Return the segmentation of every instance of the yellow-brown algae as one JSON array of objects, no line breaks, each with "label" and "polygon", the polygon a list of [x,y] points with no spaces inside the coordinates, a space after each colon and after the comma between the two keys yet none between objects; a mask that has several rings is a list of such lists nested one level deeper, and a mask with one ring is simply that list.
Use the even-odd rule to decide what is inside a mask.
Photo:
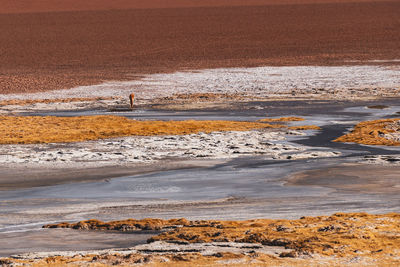
[{"label": "yellow-brown algae", "polygon": [[294,251],[295,255],[310,255],[317,254],[325,256],[345,257],[352,256],[365,256],[377,258],[389,255],[399,255],[400,249],[400,213],[393,213],[378,215],[373,215],[365,213],[337,213],[330,216],[306,217],[294,220],[287,220],[259,219],[243,221],[225,221],[213,220],[191,221],[183,219],[164,220],[156,219],[114,221],[107,223],[95,220],[84,221],[73,224],[65,223],[43,226],[49,228],[64,228],[126,231],[126,229],[143,230],[154,230],[167,229],[167,231],[151,238],[149,242],[159,241],[193,243],[225,242],[248,243],[258,243],[271,246],[283,246]]},{"label": "yellow-brown algae", "polygon": [[25,144],[46,143],[69,142],[75,142],[127,136],[178,135],[190,134],[202,132],[207,133],[218,131],[242,131],[266,128],[282,128],[282,125],[273,125],[265,123],[257,122],[221,121],[198,121],[194,120],[178,121],[142,121],[132,120],[124,117],[100,115],[98,116],[62,117],[48,116],[44,117],[38,116],[0,116],[0,144]]},{"label": "yellow-brown algae", "polygon": [[351,142],[360,144],[371,145],[399,146],[400,142],[398,141],[385,138],[385,135],[398,132],[398,129],[389,128],[388,126],[392,123],[398,122],[400,119],[396,118],[394,119],[385,119],[361,122],[357,124],[351,132],[340,137],[334,140],[334,142]]},{"label": "yellow-brown algae", "polygon": [[[55,256],[43,258],[31,259],[24,259],[6,258],[0,259],[0,264],[2,260],[5,266],[9,265],[39,267],[47,266],[51,267],[58,266],[80,267],[85,266],[95,267],[118,266],[146,266],[159,267],[208,266],[239,266],[286,266],[321,266],[320,262],[312,259],[288,258],[280,258],[261,253],[251,253],[248,255],[225,252],[220,252],[208,255],[203,255],[197,252],[193,252],[177,253],[169,252],[167,253],[156,253],[152,254],[146,253],[132,253],[128,254],[112,253],[104,253],[99,255],[87,254],[79,254],[70,257],[66,256]],[[330,261],[328,266],[341,266]]]},{"label": "yellow-brown algae", "polygon": [[197,226],[191,227],[187,226],[152,237],[150,241],[162,240],[167,241],[210,242],[227,241],[249,243],[261,243],[266,245],[281,246],[292,249],[300,254],[318,254],[328,256],[334,255],[343,257],[350,255],[368,255],[372,253],[381,254],[396,253],[400,252],[400,214],[396,213],[381,215],[372,215],[364,213],[338,213],[331,216],[307,217],[296,220],[265,220],[267,219],[244,221],[210,221],[198,222]]},{"label": "yellow-brown algae", "polygon": [[284,122],[299,121],[303,121],[306,119],[299,117],[282,117],[280,118],[268,118],[257,120],[260,122]]},{"label": "yellow-brown algae", "polygon": [[[272,118],[267,118],[258,120],[258,122],[272,122],[270,123],[279,122],[289,122],[300,121],[304,121],[305,119],[301,117],[297,117],[293,116],[292,117],[288,117]],[[322,129],[318,126],[314,125],[301,125],[297,126],[289,126],[288,129],[293,130],[318,130]]]},{"label": "yellow-brown algae", "polygon": [[288,129],[293,130],[318,130],[322,129],[318,126],[314,125],[302,125],[300,126],[292,126],[288,127]]},{"label": "yellow-brown algae", "polygon": [[190,225],[189,221],[183,218],[179,219],[173,219],[167,220],[147,218],[139,220],[133,219],[121,220],[117,221],[103,222],[99,220],[89,220],[83,221],[76,223],[69,223],[65,222],[56,224],[51,224],[43,226],[43,228],[70,228],[75,229],[98,230],[111,230],[124,231],[147,230],[160,230],[167,227],[176,226],[180,225],[181,226]]}]

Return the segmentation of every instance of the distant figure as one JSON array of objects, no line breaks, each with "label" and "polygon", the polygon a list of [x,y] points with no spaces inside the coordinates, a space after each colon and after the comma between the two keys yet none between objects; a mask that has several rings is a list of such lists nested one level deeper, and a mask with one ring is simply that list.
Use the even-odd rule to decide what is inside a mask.
[{"label": "distant figure", "polygon": [[130,101],[130,105],[131,109],[133,109],[134,97],[134,93],[131,93],[129,96]]}]

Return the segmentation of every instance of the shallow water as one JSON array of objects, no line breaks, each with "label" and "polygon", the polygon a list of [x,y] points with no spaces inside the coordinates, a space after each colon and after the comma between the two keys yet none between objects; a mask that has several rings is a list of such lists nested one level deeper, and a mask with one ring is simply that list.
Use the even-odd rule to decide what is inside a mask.
[{"label": "shallow water", "polygon": [[[341,152],[343,156],[335,158],[288,161],[272,161],[257,157],[240,158],[212,167],[160,172],[142,175],[137,175],[86,183],[74,183],[1,192],[0,199],[0,255],[5,255],[15,252],[54,250],[70,250],[73,246],[72,238],[58,243],[59,236],[40,229],[43,224],[61,221],[75,221],[93,218],[104,220],[153,217],[163,218],[216,219],[283,218],[329,214],[336,212],[355,212],[359,211],[375,213],[400,212],[400,193],[365,192],[356,188],[349,190],[340,185],[363,183],[358,177],[337,177],[335,187],[311,185],[286,185],[289,178],[298,173],[309,170],[321,170],[347,163],[353,163],[356,157],[362,155],[400,153],[398,148],[387,149],[349,144],[332,143],[331,140],[340,135],[358,121],[388,116],[400,107],[392,106],[389,111],[366,109],[364,105],[353,106],[341,103],[327,104],[323,102],[293,107],[290,102],[284,104],[277,102],[261,103],[249,103],[262,109],[219,111],[142,111],[116,113],[117,115],[143,119],[207,119],[254,120],[266,117],[300,115],[305,117],[306,121],[292,123],[300,125],[313,124],[323,127],[321,132],[309,131],[309,137],[290,137],[288,141],[311,146],[316,149],[334,149]],[[107,248],[113,246],[127,246],[127,235],[110,234],[110,236],[85,233],[73,240],[82,240],[78,249]],[[81,111],[79,112],[48,112],[42,115],[74,116],[78,115],[109,114],[109,111]],[[49,246],[37,241],[46,236]],[[106,245],[100,241],[104,238],[113,240]],[[59,230],[61,235],[70,230]],[[144,238],[138,238],[139,242],[145,242]],[[390,105],[396,101],[386,101]],[[15,249],[9,248],[12,243]]]}]

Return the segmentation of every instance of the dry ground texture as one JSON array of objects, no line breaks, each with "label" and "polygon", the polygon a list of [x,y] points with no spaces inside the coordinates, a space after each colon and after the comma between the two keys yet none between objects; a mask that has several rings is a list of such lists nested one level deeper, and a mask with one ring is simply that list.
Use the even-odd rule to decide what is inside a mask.
[{"label": "dry ground texture", "polygon": [[400,146],[400,123],[398,117],[393,119],[385,119],[361,122],[355,126],[353,130],[349,133],[342,136],[334,140],[336,142],[350,142],[368,145],[375,145],[396,146]]},{"label": "dry ground texture", "polygon": [[[9,0],[0,0],[1,5],[0,13],[25,13],[48,12],[76,11],[89,10],[129,9],[143,9],[166,8],[202,7],[233,6],[248,6],[271,5],[299,4],[320,3],[338,3],[349,2],[349,0],[278,0],[280,1],[272,0],[200,0],[202,1],[194,0],[119,0],[110,1],[104,0],[89,0],[82,2],[75,0],[60,0],[56,2],[49,0],[34,1],[28,0],[19,0],[18,2]],[[374,0],[352,0],[352,2],[370,2]]]},{"label": "dry ground texture", "polygon": [[[271,0],[235,1],[187,1],[179,0],[163,1],[159,0],[141,1],[81,1],[75,0],[55,1],[24,1],[0,0],[0,93],[12,93],[41,91],[101,83],[106,80],[133,80],[141,73],[170,72],[183,69],[272,65],[339,65],[348,64],[348,60],[383,60],[400,59],[400,32],[400,1],[322,0],[299,0],[275,1]],[[213,7],[197,7],[200,5],[213,5]],[[285,3],[276,5],[277,1]],[[157,8],[166,6],[174,8]]]},{"label": "dry ground texture", "polygon": [[[99,115],[97,116],[61,117],[48,116],[44,117],[38,116],[0,116],[0,144],[29,144],[44,143],[75,142],[126,136],[180,135],[203,132],[207,133],[219,131],[242,131],[266,128],[283,128],[287,126],[280,124],[271,124],[264,122],[214,121],[198,121],[194,120],[178,121],[140,121],[128,119],[124,117],[105,115]],[[290,129],[297,130],[318,129],[318,126],[299,126],[287,127]],[[297,120],[303,120],[300,118],[292,117],[287,118],[273,119],[269,122],[281,122]]]},{"label": "dry ground texture", "polygon": [[177,219],[165,220],[157,219],[129,220],[106,222],[91,220],[74,223],[63,223],[43,226],[47,228],[69,228],[85,230],[110,230],[134,232],[144,230],[163,230],[164,232],[149,239],[149,245],[160,241],[168,243],[175,243],[187,246],[207,243],[214,244],[230,242],[237,244],[251,244],[287,248],[277,257],[256,252],[240,253],[218,253],[210,255],[204,255],[198,252],[173,253],[169,252],[146,252],[127,254],[80,254],[70,257],[62,256],[32,259],[3,259],[3,262],[22,262],[40,265],[62,264],[71,263],[96,266],[111,264],[125,265],[146,263],[152,266],[171,266],[216,265],[220,266],[228,264],[239,265],[247,264],[256,266],[272,264],[278,266],[319,266],[323,265],[338,266],[345,264],[352,266],[358,266],[366,264],[385,266],[395,266],[400,264],[400,215],[396,213],[377,215],[362,213],[338,213],[331,216],[305,217],[295,220],[282,220],[260,219],[244,221],[220,221],[216,220],[200,221],[189,221],[185,219]]}]

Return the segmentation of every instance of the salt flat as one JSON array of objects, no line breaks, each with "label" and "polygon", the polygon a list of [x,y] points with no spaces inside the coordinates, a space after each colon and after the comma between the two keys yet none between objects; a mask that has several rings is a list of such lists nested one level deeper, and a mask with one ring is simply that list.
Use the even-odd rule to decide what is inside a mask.
[{"label": "salt flat", "polygon": [[[390,96],[397,96],[400,85],[400,66],[348,66],[299,66],[277,67],[233,68],[225,68],[178,72],[163,74],[150,74],[132,81],[116,82],[108,82],[96,85],[76,87],[71,89],[51,91],[41,93],[0,95],[0,100],[21,99],[50,99],[69,98],[118,97],[127,98],[130,93],[134,92],[139,103],[162,97],[170,96],[174,94],[209,93],[234,94],[241,94],[254,99],[295,98],[320,99],[348,99],[371,98]],[[61,108],[65,105],[70,108],[76,107],[68,103],[59,103],[56,108]],[[39,106],[35,109],[45,108],[43,104],[32,104]]]}]

